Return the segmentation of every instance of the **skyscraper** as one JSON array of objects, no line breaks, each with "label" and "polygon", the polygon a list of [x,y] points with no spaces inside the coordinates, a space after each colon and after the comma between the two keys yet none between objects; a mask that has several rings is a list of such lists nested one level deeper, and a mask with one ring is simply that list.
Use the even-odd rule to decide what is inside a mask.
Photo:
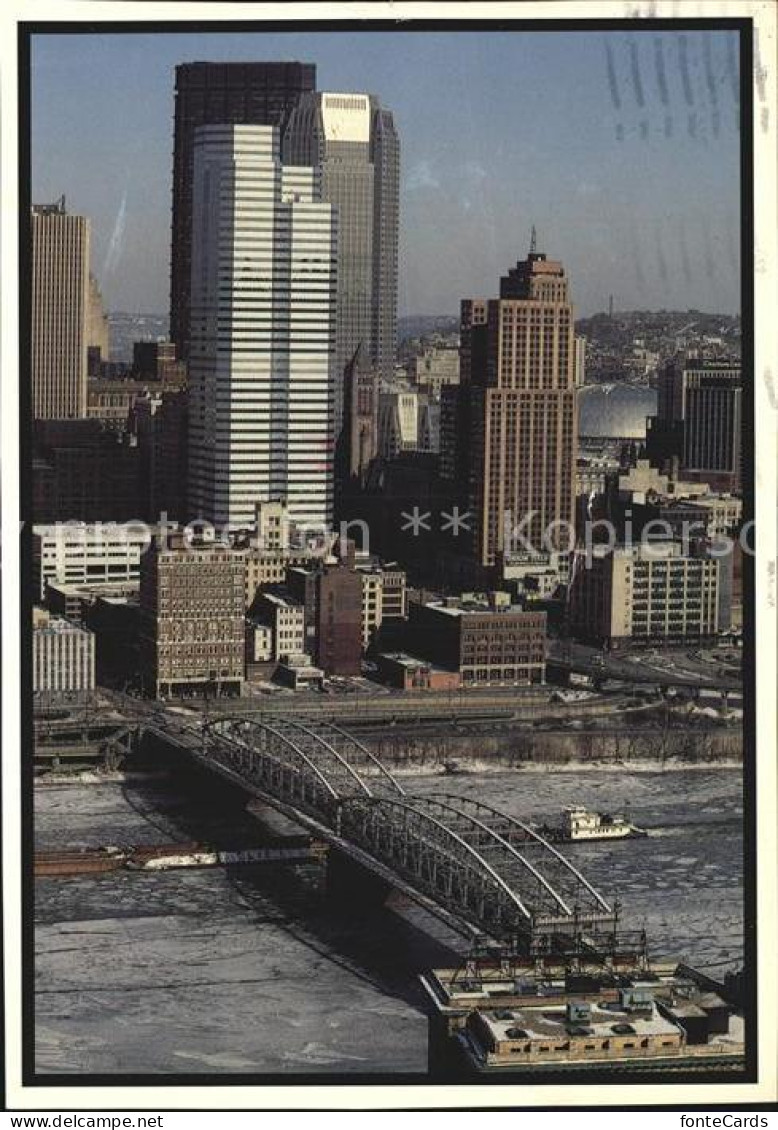
[{"label": "skyscraper", "polygon": [[188,357],[194,131],[198,126],[212,124],[280,125],[302,92],[315,89],[316,75],[315,65],[295,62],[217,63],[195,62],[176,66],[176,79],[172,222],[171,286],[171,340],[175,341],[180,358]]},{"label": "skyscraper", "polygon": [[90,311],[89,247],[90,239],[89,222],[85,217],[66,213],[64,197],[55,204],[33,206],[31,218],[31,346],[32,412],[35,419],[85,418],[87,397],[87,353]]},{"label": "skyscraper", "polygon": [[673,459],[677,460],[679,472],[684,478],[708,483],[714,490],[737,491],[741,486],[741,460],[742,377],[740,364],[700,360],[691,358],[682,363],[670,362],[660,374],[657,416],[650,418],[647,436],[647,454],[656,467],[669,467]]},{"label": "skyscraper", "polygon": [[317,169],[282,166],[279,154],[279,130],[275,126],[202,126],[195,132],[191,304],[191,346],[189,362],[189,506],[191,514],[218,524],[252,525],[256,502],[286,498],[290,519],[297,524],[332,523],[334,460],[333,401],[337,257],[335,209],[320,200]]},{"label": "skyscraper", "polygon": [[494,565],[497,554],[511,549],[510,533],[520,526],[525,538],[541,549],[546,535],[550,546],[567,547],[570,533],[559,524],[574,521],[574,483],[577,449],[574,322],[564,267],[534,249],[501,280],[500,298],[489,300],[485,308],[480,300],[463,301],[463,385],[460,396],[467,454],[460,464],[472,538],[472,554],[482,567]]},{"label": "skyscraper", "polygon": [[399,220],[399,141],[390,110],[382,109],[376,97],[366,93],[305,93],[291,113],[284,134],[284,158],[292,164],[322,167],[322,199],[338,207],[339,253],[337,372],[336,408],[338,429],[342,419],[344,371],[360,345],[382,377],[391,377],[395,359],[397,331],[398,230]]}]

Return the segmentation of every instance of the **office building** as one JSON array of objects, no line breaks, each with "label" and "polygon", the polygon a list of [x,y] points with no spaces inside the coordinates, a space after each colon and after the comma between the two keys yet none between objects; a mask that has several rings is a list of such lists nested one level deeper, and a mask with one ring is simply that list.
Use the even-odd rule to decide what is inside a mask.
[{"label": "office building", "polygon": [[114,422],[95,419],[41,420],[35,422],[33,432],[32,501],[33,521],[37,524],[49,524],[60,521],[109,522],[126,522],[144,516],[140,487],[140,462],[136,436],[117,429]]},{"label": "office building", "polygon": [[661,373],[656,417],[650,418],[647,436],[647,453],[652,463],[663,468],[677,464],[683,477],[707,483],[716,490],[738,492],[741,486],[742,458],[741,436],[742,422],[742,382],[740,365],[687,359],[684,363],[672,362]]},{"label": "office building", "polygon": [[253,615],[258,624],[269,628],[271,634],[269,659],[277,662],[290,657],[302,655],[305,650],[305,606],[297,601],[281,585],[264,590],[259,593],[253,607]]},{"label": "office building", "polygon": [[188,396],[186,390],[161,384],[158,388],[145,388],[143,393],[135,399],[129,416],[129,428],[137,441],[139,464],[139,489],[141,501],[141,513],[149,522],[158,522],[164,517],[168,520],[184,523],[188,519],[187,504],[188,437]]},{"label": "office building", "polygon": [[415,390],[381,391],[379,398],[378,425],[378,447],[380,455],[387,460],[394,459],[403,452],[416,451],[419,447],[419,393]]},{"label": "office building", "polygon": [[169,389],[182,388],[186,385],[187,369],[186,362],[176,359],[176,348],[174,342],[155,340],[142,340],[133,343],[133,359],[131,376],[138,381],[159,383]]},{"label": "office building", "polygon": [[59,618],[45,618],[33,627],[33,693],[35,697],[54,698],[65,696],[86,696],[95,689],[95,650],[93,633]]},{"label": "office building", "polygon": [[362,578],[349,562],[342,562],[335,566],[325,568],[317,574],[317,662],[319,667],[329,675],[349,676],[361,674],[362,636]]},{"label": "office building", "polygon": [[143,382],[127,379],[107,379],[95,377],[88,380],[86,418],[102,421],[118,430],[123,430],[127,425],[136,401],[146,393],[147,385]]},{"label": "office building", "polygon": [[[577,450],[574,319],[564,267],[534,250],[501,280],[500,298],[483,302],[468,299],[462,306],[462,381],[458,409],[462,414],[452,432],[463,449],[454,459],[446,452],[448,474],[460,475],[457,487],[472,526],[471,554],[482,567],[494,566],[497,553],[512,549],[517,527],[534,549],[560,549],[568,545],[575,514],[575,478]],[[446,445],[451,443],[452,427],[446,419]]]},{"label": "office building", "polygon": [[104,361],[110,361],[111,347],[110,327],[99,286],[95,276],[90,274],[89,279],[89,291],[87,337],[88,349],[97,351],[97,355]]},{"label": "office building", "polygon": [[287,574],[287,586],[293,599],[304,605],[306,630],[304,650],[327,675],[347,676],[360,674],[363,642],[363,596],[362,575],[355,568],[354,544],[350,542],[344,557],[336,562],[320,562],[312,568],[292,567]]},{"label": "office building", "polygon": [[189,512],[216,525],[250,526],[257,502],[285,498],[291,519],[299,525],[331,527],[334,489],[334,426],[333,409],[336,275],[336,209],[320,200],[318,173],[314,168],[294,168],[280,164],[278,128],[259,126],[202,126],[195,132],[189,389]]},{"label": "office building", "polygon": [[34,525],[32,538],[34,599],[45,601],[48,586],[55,584],[71,586],[112,586],[117,584],[138,586],[140,578],[140,560],[150,543],[153,532],[142,524],[64,522],[50,525]]},{"label": "office building", "polygon": [[279,128],[302,92],[315,90],[316,70],[313,64],[294,62],[275,62],[227,63],[193,62],[176,66],[171,265],[171,339],[177,347],[179,359],[187,359],[189,351],[189,334],[194,166],[194,133],[199,126],[237,124],[275,126]]},{"label": "office building", "polygon": [[194,694],[235,695],[241,693],[245,670],[245,566],[239,555],[215,542],[187,543],[183,536],[174,534],[161,546],[155,541],[143,558],[140,581],[140,651],[146,688],[153,697]]},{"label": "office building", "polygon": [[32,412],[34,419],[71,419],[85,417],[87,404],[87,351],[90,327],[90,224],[85,217],[66,213],[64,197],[54,205],[33,205],[31,219],[31,354]]},{"label": "office building", "polygon": [[357,569],[362,578],[362,627],[363,649],[367,648],[378,630],[385,621],[406,619],[407,613],[407,605],[406,572],[395,568],[384,568],[373,562],[366,564],[358,564]]},{"label": "office building", "polygon": [[423,657],[444,668],[460,671],[462,686],[514,686],[545,682],[546,613],[542,612],[527,612],[511,605],[509,594],[495,593],[484,599],[473,594],[422,603],[412,601],[409,606],[408,650],[412,655]]},{"label": "office building", "polygon": [[321,167],[322,198],[338,209],[338,298],[336,418],[339,433],[342,419],[344,370],[361,344],[384,380],[393,375],[397,338],[398,239],[399,223],[399,141],[391,112],[381,107],[377,98],[364,93],[304,93],[291,113],[284,136],[284,160],[290,164]]},{"label": "office building", "polygon": [[722,586],[725,582],[725,571],[731,568],[731,558],[710,555],[705,549],[685,551],[681,543],[652,541],[630,546],[593,545],[588,562],[583,551],[576,554],[571,569],[570,598],[570,623],[575,634],[582,638],[614,647],[625,641],[699,640],[714,637],[722,627],[729,627],[729,611],[722,606]]},{"label": "office building", "polygon": [[409,376],[415,385],[423,389],[436,399],[440,397],[443,386],[460,384],[460,359],[459,350],[455,347],[431,347],[425,349],[411,360],[408,367]]}]

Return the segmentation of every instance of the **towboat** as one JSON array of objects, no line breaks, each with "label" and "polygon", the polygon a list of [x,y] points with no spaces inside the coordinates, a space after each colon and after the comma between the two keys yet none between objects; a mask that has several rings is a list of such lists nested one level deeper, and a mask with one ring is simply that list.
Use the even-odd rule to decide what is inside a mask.
[{"label": "towboat", "polygon": [[578,842],[604,840],[617,840],[631,838],[641,838],[649,835],[646,831],[633,824],[623,816],[596,812],[578,806],[565,809],[562,825],[542,825],[537,830],[543,837],[553,842]]}]

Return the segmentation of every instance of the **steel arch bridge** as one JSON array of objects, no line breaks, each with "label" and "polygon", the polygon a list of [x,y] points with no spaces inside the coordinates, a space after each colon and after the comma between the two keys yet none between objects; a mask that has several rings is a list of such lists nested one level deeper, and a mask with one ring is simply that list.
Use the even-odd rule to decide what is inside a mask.
[{"label": "steel arch bridge", "polygon": [[444,794],[422,797],[409,795],[381,762],[359,740],[335,724],[267,715],[254,718],[226,717],[204,724],[204,742],[194,756],[211,768],[244,785],[275,807],[393,886],[398,887],[467,937],[495,942],[513,952],[542,957],[574,956],[606,961],[624,944],[617,940],[618,909],[599,894],[575,866],[528,825],[479,801]]}]

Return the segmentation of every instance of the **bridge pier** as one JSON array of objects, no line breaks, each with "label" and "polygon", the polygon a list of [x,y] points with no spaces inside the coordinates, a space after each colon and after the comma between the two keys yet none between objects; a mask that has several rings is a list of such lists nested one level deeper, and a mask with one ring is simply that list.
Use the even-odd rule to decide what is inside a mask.
[{"label": "bridge pier", "polygon": [[325,888],[327,898],[347,908],[352,912],[361,908],[374,909],[383,905],[391,889],[391,885],[331,846],[326,857],[326,871]]}]

